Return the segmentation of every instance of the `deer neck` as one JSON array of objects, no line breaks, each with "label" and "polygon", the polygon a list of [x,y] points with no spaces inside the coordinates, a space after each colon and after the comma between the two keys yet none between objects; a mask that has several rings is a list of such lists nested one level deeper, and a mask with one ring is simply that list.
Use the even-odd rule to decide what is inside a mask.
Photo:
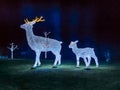
[{"label": "deer neck", "polygon": [[27,40],[28,40],[34,37],[35,36],[32,30],[32,28],[28,30],[26,30],[26,34]]},{"label": "deer neck", "polygon": [[74,45],[72,49],[72,50],[74,53],[78,53],[78,49],[77,45]]},{"label": "deer neck", "polygon": [[31,28],[28,29],[30,30],[26,30],[26,36],[28,44],[31,48],[32,48],[35,43],[35,36],[33,32],[33,29]]},{"label": "deer neck", "polygon": [[[36,44],[36,35],[34,35],[33,30],[32,28],[28,30],[26,30],[26,34],[27,40],[29,46],[32,47]],[[42,36],[39,36],[39,40],[41,37]]]}]

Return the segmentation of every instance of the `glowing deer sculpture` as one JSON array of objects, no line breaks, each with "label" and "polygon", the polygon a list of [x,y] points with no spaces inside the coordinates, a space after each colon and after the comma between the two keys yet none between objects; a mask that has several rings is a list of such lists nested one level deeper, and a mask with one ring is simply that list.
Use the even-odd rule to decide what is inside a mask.
[{"label": "glowing deer sculpture", "polygon": [[[25,21],[25,24],[22,24],[20,27],[20,28],[25,29],[26,33],[27,40],[28,44],[33,51],[35,51],[36,55],[35,64],[34,62],[33,68],[34,68],[41,65],[40,58],[41,51],[42,52],[46,52],[51,51],[55,56],[55,60],[53,66],[53,67],[57,67],[56,66],[61,64],[61,56],[60,52],[62,47],[61,44],[62,42],[57,40],[44,37],[40,36],[38,36],[34,35],[33,31],[32,28],[33,30],[33,25],[37,22],[41,22],[45,21],[45,18],[44,20],[42,16],[39,18],[36,17],[34,20],[30,21],[27,19],[23,20]],[[47,43],[46,41],[47,38]]]},{"label": "glowing deer sculpture", "polygon": [[95,61],[96,65],[97,68],[99,66],[97,56],[95,55],[94,48],[88,48],[90,47],[84,48],[78,48],[77,45],[78,40],[77,40],[73,42],[72,40],[69,46],[70,49],[71,47],[73,52],[76,56],[77,61],[76,66],[77,67],[79,67],[80,62],[79,59],[82,58],[83,58],[84,61],[86,65],[86,68],[88,68],[90,64],[91,60],[92,57]]}]

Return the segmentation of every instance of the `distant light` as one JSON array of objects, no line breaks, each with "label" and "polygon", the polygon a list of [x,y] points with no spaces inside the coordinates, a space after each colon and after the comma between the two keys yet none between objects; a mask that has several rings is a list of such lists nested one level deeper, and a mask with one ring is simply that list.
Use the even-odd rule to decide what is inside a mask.
[{"label": "distant light", "polygon": [[104,53],[105,59],[106,57],[106,62],[110,62],[111,56],[110,51],[108,50]]}]

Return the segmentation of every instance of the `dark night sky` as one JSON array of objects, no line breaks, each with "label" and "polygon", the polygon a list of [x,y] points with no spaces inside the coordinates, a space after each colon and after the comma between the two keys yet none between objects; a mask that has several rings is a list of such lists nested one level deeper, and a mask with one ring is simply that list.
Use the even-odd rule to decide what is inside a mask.
[{"label": "dark night sky", "polygon": [[27,43],[25,33],[19,26],[25,22],[22,21],[26,18],[30,19],[30,20],[38,16],[38,17],[42,15],[46,20],[46,22],[42,23],[37,23],[34,27],[34,33],[37,35],[42,35],[43,37],[43,32],[47,31],[51,33],[49,37],[57,39],[63,41],[65,46],[63,46],[64,48],[63,49],[69,44],[71,40],[75,40],[78,39],[81,46],[78,47],[84,47],[89,46],[93,47],[97,49],[98,53],[104,52],[105,50],[109,49],[113,55],[115,57],[119,58],[120,52],[119,54],[120,46],[120,0],[50,0],[20,0],[12,1],[2,0],[4,1],[0,1],[0,46],[3,51],[5,51],[6,47],[9,43],[13,42],[17,44],[22,48],[24,48],[28,46],[24,43]]}]

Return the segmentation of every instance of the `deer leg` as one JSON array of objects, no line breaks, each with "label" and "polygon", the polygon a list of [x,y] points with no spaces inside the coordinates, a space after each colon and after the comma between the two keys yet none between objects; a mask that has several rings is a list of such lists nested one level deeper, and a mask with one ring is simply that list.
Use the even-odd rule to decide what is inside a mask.
[{"label": "deer leg", "polygon": [[56,67],[57,63],[62,63],[59,61],[61,56],[59,53],[52,51],[52,52],[55,56],[55,60],[53,66],[54,67]]},{"label": "deer leg", "polygon": [[76,67],[79,67],[80,61],[79,63],[79,58],[80,57],[76,56],[76,62],[77,60],[76,65]]},{"label": "deer leg", "polygon": [[57,65],[59,57],[57,56],[59,55],[55,55],[55,60],[53,66],[54,67]]},{"label": "deer leg", "polygon": [[96,55],[92,58],[94,58],[96,65],[96,67],[99,67],[98,59]]},{"label": "deer leg", "polygon": [[87,58],[88,66],[90,66],[91,61],[91,57],[89,55]]},{"label": "deer leg", "polygon": [[35,62],[33,66],[34,69],[36,66],[41,64],[39,60],[40,54],[40,52],[38,51],[36,51],[36,57]]},{"label": "deer leg", "polygon": [[41,52],[39,52],[39,54],[37,62],[37,66],[40,66],[41,65],[40,58]]},{"label": "deer leg", "polygon": [[88,67],[88,63],[86,57],[83,58],[83,59],[85,63],[86,67],[87,69]]},{"label": "deer leg", "polygon": [[59,55],[58,64],[59,65],[61,65],[61,55]]}]

